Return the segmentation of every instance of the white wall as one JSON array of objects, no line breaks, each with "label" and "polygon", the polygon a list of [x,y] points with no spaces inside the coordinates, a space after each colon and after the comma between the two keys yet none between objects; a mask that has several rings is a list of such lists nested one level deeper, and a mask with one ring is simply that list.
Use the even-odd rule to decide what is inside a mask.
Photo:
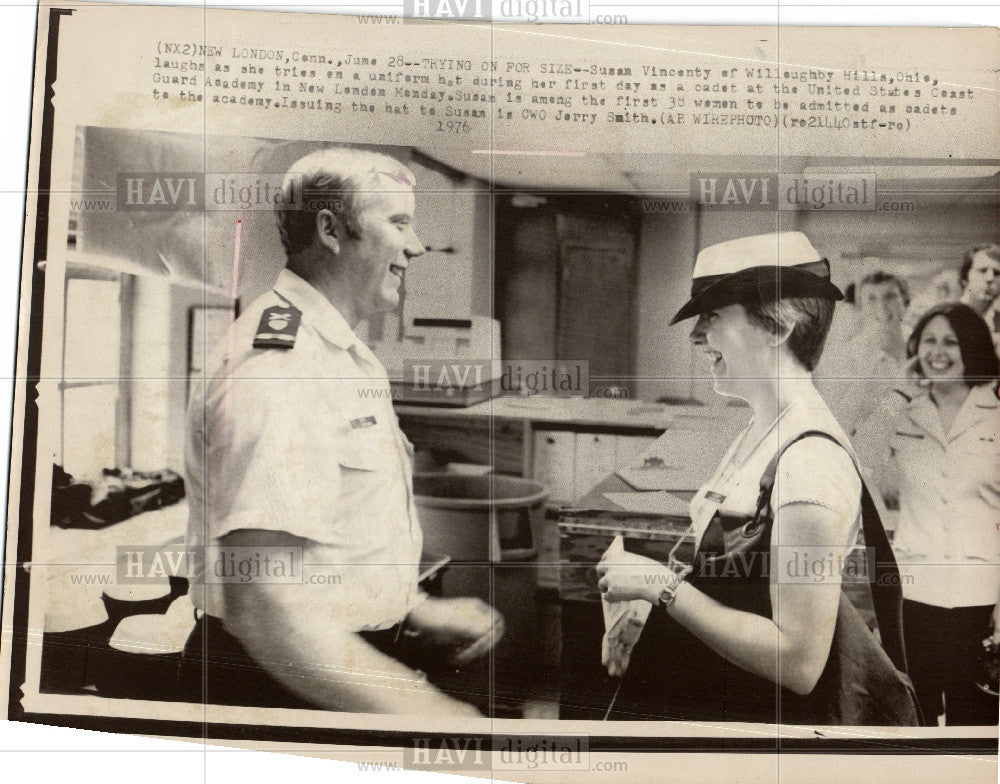
[{"label": "white wall", "polygon": [[641,222],[638,246],[638,277],[636,297],[636,341],[635,356],[636,392],[638,397],[652,400],[665,395],[681,398],[690,398],[694,390],[691,377],[694,367],[687,337],[691,324],[670,326],[670,319],[688,298],[696,244],[696,213],[690,211],[676,214],[656,214],[644,216]]},{"label": "white wall", "polygon": [[973,244],[997,240],[998,221],[995,208],[981,205],[942,205],[917,201],[914,211],[903,213],[828,211],[781,212],[753,211],[710,211],[643,214],[640,224],[637,311],[636,375],[646,377],[637,382],[638,397],[651,400],[663,395],[694,398],[710,406],[724,406],[727,401],[713,392],[710,372],[691,349],[688,337],[692,322],[669,326],[669,319],[689,296],[691,272],[697,250],[719,242],[779,230],[803,230],[819,251],[830,259],[834,281],[843,286],[860,274],[860,263],[854,256],[892,254],[885,266],[892,269],[925,267],[928,263],[959,266],[963,252]]},{"label": "white wall", "polygon": [[131,422],[130,443],[132,467],[141,470],[151,470],[169,465],[177,470],[177,465],[170,458],[170,437],[171,429],[183,424],[183,418],[177,418],[170,406],[171,343],[176,339],[170,332],[171,314],[170,284],[146,277],[136,278],[133,290],[133,333],[131,351]]},{"label": "white wall", "polygon": [[[166,467],[182,471],[187,390],[186,382],[188,310],[193,304],[228,304],[226,296],[218,291],[172,286],[153,277],[135,277],[133,304],[133,325],[130,356],[132,366],[130,447],[132,467],[145,471]],[[438,232],[434,244],[442,246],[442,238],[457,249],[456,253],[418,259],[413,268],[418,269],[426,263],[428,274],[416,294],[434,298],[430,314],[454,317],[490,314],[492,302],[491,200],[482,183],[470,178],[449,179],[437,173],[428,179],[427,167],[419,167],[418,188],[442,189],[445,184],[454,186],[455,194],[423,200],[428,194],[418,194],[418,213],[426,215],[427,222],[447,229],[444,234]],[[271,210],[239,213],[243,220],[238,291],[244,306],[270,288],[285,261]],[[209,251],[214,258],[232,258],[232,237],[209,234]],[[287,166],[307,151],[305,144],[277,147],[274,153]],[[384,325],[384,339],[395,340],[398,321],[389,316]],[[364,340],[368,325],[361,324],[358,331]],[[234,225],[237,213],[227,213]],[[400,150],[387,151],[399,157]]]},{"label": "white wall", "polygon": [[131,467],[140,470],[153,470],[168,467],[179,472],[183,471],[184,438],[187,394],[188,308],[197,304],[227,304],[224,297],[195,289],[176,286],[149,277],[135,278],[133,301],[133,327],[130,353],[132,368],[131,395],[131,430],[130,435]]}]

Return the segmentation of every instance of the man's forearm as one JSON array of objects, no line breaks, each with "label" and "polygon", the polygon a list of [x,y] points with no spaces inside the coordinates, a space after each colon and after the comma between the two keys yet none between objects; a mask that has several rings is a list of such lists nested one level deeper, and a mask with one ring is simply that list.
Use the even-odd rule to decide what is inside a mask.
[{"label": "man's forearm", "polygon": [[249,624],[227,624],[254,659],[273,677],[292,692],[322,708],[348,711],[411,714],[437,713],[443,710],[452,711],[467,707],[443,694],[417,673],[376,649],[355,633],[328,626],[317,640],[311,631],[285,629],[287,633],[270,634],[259,619]]},{"label": "man's forearm", "polygon": [[[225,611],[224,624],[260,666],[290,691],[319,707],[334,710],[414,714],[482,715],[475,709],[440,692],[417,673],[378,650],[339,622],[332,608],[342,606],[345,598],[341,586],[304,586],[251,581],[244,583],[222,583]],[[309,554],[311,542],[280,531],[239,529],[228,534],[220,542],[226,547],[294,547],[304,549],[307,560],[322,561],[322,554]]]},{"label": "man's forearm", "polygon": [[479,715],[475,709],[442,693],[419,674],[373,647],[357,634],[338,626],[313,604],[299,605],[279,585],[226,585],[226,629],[239,639],[248,652],[268,673],[289,690],[322,708],[336,710],[408,714],[450,714]]}]

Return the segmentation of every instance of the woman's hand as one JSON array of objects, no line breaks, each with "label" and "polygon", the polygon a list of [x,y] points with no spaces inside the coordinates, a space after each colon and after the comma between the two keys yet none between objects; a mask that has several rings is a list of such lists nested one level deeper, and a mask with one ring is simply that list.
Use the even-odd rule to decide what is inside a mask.
[{"label": "woman's hand", "polygon": [[924,394],[931,383],[924,374],[922,368],[918,354],[905,360],[904,369],[905,377],[898,386],[899,390],[905,393],[912,399]]},{"label": "woman's hand", "polygon": [[598,587],[605,599],[609,601],[627,601],[639,599],[656,604],[663,588],[671,584],[672,576],[667,566],[653,559],[624,551],[616,552],[608,551],[604,555],[595,568],[599,578]]}]

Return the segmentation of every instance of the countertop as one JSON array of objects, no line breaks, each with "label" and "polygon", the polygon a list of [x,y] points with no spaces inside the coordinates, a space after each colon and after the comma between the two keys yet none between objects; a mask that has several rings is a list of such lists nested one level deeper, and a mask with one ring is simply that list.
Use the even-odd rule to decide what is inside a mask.
[{"label": "countertop", "polygon": [[748,418],[746,409],[687,405],[673,405],[636,400],[589,398],[565,398],[536,395],[528,397],[512,396],[495,398],[466,408],[404,404],[396,404],[395,409],[400,416],[417,416],[435,418],[478,419],[483,420],[496,419],[581,426],[606,426],[663,431],[687,420],[692,428],[699,428],[699,424],[709,425],[722,417]]}]

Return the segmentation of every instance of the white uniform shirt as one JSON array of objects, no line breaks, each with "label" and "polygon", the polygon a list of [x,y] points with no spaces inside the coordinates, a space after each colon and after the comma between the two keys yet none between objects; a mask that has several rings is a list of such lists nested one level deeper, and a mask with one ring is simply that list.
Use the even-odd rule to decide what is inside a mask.
[{"label": "white uniform shirt", "polygon": [[983,317],[987,325],[990,330],[996,351],[1000,356],[1000,297],[997,297],[984,313]]},{"label": "white uniform shirt", "polygon": [[[320,563],[304,563],[302,585],[287,586],[287,590],[302,590],[303,602],[309,602],[309,584],[322,586],[331,621],[351,630],[387,628],[402,620],[418,599],[417,581],[422,539],[413,500],[411,446],[397,425],[385,369],[326,298],[293,273],[283,269],[273,291],[259,298],[235,323],[204,384],[196,386],[189,408],[186,456],[190,509],[188,545],[192,557],[191,598],[197,608],[224,620],[226,613],[218,574],[232,574],[209,547],[226,534],[238,529],[262,529],[286,532],[317,543]],[[251,346],[264,308],[286,304],[275,292],[303,312],[293,348],[256,349]]]},{"label": "white uniform shirt", "polygon": [[877,346],[871,345],[864,335],[857,335],[839,346],[831,347],[827,361],[822,362],[817,372],[817,385],[829,407],[846,434],[853,436],[877,410],[878,403],[888,393],[897,387],[905,376],[905,361],[892,356]]},{"label": "white uniform shirt", "polygon": [[[771,428],[741,463],[734,462],[734,455],[750,426],[732,445],[713,476],[692,499],[690,507],[693,528],[699,544],[715,513],[747,517],[755,513],[760,487],[760,479],[769,462],[782,446],[799,434],[811,430],[821,430],[837,437],[845,444],[849,441],[818,393],[813,389],[788,405]],[[842,541],[816,542],[817,553],[839,565],[855,544],[860,523],[860,503],[861,481],[850,454],[841,446],[821,437],[810,437],[802,440],[787,449],[779,462],[772,492],[772,509],[777,513],[781,507],[794,503],[816,504],[832,510],[844,520],[847,534]]]},{"label": "white uniform shirt", "polygon": [[1000,491],[1000,425],[998,401],[988,384],[972,388],[948,432],[944,434],[937,409],[927,396],[920,396],[896,412],[888,438],[899,485],[900,520],[893,543],[900,569],[904,598],[946,608],[995,604],[1000,598],[1000,513],[996,493]]}]

